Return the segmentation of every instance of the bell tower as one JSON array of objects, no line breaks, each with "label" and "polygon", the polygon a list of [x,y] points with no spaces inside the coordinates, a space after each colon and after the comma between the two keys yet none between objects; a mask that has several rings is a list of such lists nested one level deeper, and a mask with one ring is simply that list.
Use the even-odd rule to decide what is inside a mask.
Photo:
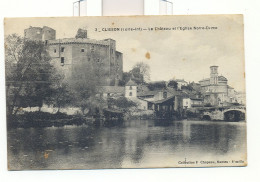
[{"label": "bell tower", "polygon": [[211,66],[210,69],[210,85],[217,85],[218,83],[218,66]]}]

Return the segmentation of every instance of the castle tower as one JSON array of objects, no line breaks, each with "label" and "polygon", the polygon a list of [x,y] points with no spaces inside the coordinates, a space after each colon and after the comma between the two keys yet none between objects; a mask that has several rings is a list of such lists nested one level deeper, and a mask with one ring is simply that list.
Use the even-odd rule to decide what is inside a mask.
[{"label": "castle tower", "polygon": [[125,86],[125,97],[130,98],[136,98],[137,96],[137,85],[131,78]]},{"label": "castle tower", "polygon": [[218,66],[211,66],[210,69],[210,85],[217,85],[218,83]]},{"label": "castle tower", "polygon": [[77,39],[81,38],[84,39],[88,38],[87,34],[87,30],[86,30],[79,28],[75,37]]},{"label": "castle tower", "polygon": [[42,39],[42,33],[43,35],[42,28],[40,27],[34,27],[30,26],[30,27],[24,30],[24,37],[27,39],[38,41],[41,41]]},{"label": "castle tower", "polygon": [[30,26],[30,27],[24,30],[24,36],[27,40],[28,39],[36,41],[40,41],[55,40],[56,38],[56,31],[53,29],[49,27],[45,26],[43,28],[39,27],[34,27]]},{"label": "castle tower", "polygon": [[56,38],[56,30],[53,29],[49,27],[45,26],[42,28],[42,41],[51,40],[55,40]]}]

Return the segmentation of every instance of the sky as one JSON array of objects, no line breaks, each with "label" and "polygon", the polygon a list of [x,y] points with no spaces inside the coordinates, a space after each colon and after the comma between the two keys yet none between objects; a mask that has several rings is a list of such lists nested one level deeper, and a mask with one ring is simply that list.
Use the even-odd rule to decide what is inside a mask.
[{"label": "sky", "polygon": [[[218,15],[200,16],[172,16],[120,17],[84,17],[62,18],[14,18],[5,20],[5,35],[16,33],[22,36],[25,29],[31,26],[48,26],[56,30],[57,39],[62,38],[71,38],[75,36],[78,28],[84,28],[88,30],[88,38],[100,40],[110,38],[116,40],[117,51],[123,52],[124,71],[128,71],[138,62],[143,62],[149,65],[151,69],[151,81],[167,80],[172,79],[184,79],[191,82],[193,81],[197,82],[202,79],[209,78],[210,72],[209,67],[213,65],[219,66],[219,75],[225,76],[229,81],[229,85],[233,87],[238,91],[244,91],[245,84],[244,73],[244,52],[243,29],[243,17],[240,15]],[[145,29],[159,27],[171,28],[171,30],[145,31],[102,31],[102,29],[113,28],[134,28],[136,27]],[[205,30],[195,30],[194,27],[207,27],[217,27],[217,29]],[[193,28],[190,30],[181,30],[177,27],[189,27]],[[95,31],[96,27],[99,31]],[[177,30],[172,29],[177,28]]]}]

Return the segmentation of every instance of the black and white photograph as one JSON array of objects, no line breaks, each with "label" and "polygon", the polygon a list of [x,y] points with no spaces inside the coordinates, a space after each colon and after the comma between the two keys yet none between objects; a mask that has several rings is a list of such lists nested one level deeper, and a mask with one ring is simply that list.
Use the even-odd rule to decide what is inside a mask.
[{"label": "black and white photograph", "polygon": [[243,15],[194,15],[192,16],[142,16],[108,17],[6,18],[4,22],[5,48],[5,73],[7,132],[7,148],[8,170],[15,170],[102,169],[140,168],[231,167],[247,166],[247,139],[244,38],[244,30]]}]

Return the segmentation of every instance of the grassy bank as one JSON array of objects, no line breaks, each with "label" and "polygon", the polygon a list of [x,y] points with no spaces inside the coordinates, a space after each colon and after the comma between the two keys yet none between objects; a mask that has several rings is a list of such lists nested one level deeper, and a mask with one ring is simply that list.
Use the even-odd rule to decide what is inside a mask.
[{"label": "grassy bank", "polygon": [[84,117],[79,115],[75,116],[68,115],[63,113],[57,113],[53,114],[45,112],[28,112],[23,114],[14,116],[7,116],[7,127],[10,128],[29,128],[34,127],[32,128],[43,127],[53,127],[53,126],[57,127],[61,127],[67,125],[80,125],[89,123],[89,120]]}]

